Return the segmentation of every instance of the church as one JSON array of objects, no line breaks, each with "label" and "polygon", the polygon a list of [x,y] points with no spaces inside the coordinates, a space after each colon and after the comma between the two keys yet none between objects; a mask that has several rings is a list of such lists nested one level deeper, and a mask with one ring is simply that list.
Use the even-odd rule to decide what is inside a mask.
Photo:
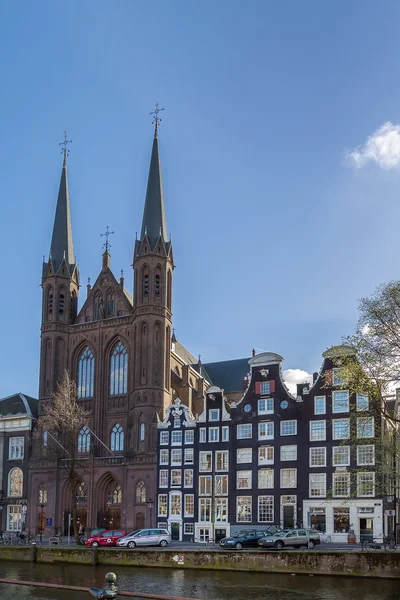
[{"label": "church", "polygon": [[173,249],[167,231],[161,173],[158,128],[159,122],[157,113],[140,237],[133,241],[134,295],[124,287],[124,277],[117,279],[111,269],[108,237],[105,245],[100,273],[93,285],[87,284],[86,297],[82,301],[79,269],[74,252],[68,183],[67,149],[64,145],[64,156],[49,255],[42,272],[42,310],[39,393],[39,426],[33,441],[29,469],[26,528],[51,534],[56,532],[67,533],[73,493],[63,471],[62,460],[56,460],[50,451],[49,432],[40,431],[40,416],[56,391],[65,371],[76,381],[78,402],[90,415],[88,423],[79,432],[77,447],[82,476],[75,486],[78,520],[84,527],[124,528],[128,530],[152,525],[152,503],[156,497],[157,450],[157,423],[164,419],[166,409],[177,395],[195,413],[200,411],[207,384],[201,363],[176,339],[172,329]]}]

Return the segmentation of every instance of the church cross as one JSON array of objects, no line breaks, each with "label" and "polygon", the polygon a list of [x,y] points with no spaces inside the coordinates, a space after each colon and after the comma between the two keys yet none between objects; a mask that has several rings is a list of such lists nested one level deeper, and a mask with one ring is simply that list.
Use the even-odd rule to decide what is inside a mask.
[{"label": "church cross", "polygon": [[159,123],[160,123],[162,119],[159,117],[159,113],[164,110],[166,109],[164,108],[159,108],[159,104],[157,101],[156,106],[156,107],[154,111],[150,113],[151,116],[154,115],[153,119],[152,124],[155,125],[155,134],[157,137]]},{"label": "church cross", "polygon": [[104,245],[103,243],[103,247],[105,250],[105,252],[108,252],[109,248],[111,248],[111,243],[110,245],[108,237],[116,232],[112,231],[109,231],[109,226],[106,226],[106,230],[105,233],[100,234],[101,237],[105,236],[106,237],[106,241]]},{"label": "church cross", "polygon": [[64,154],[64,159],[69,155],[70,151],[67,147],[68,144],[72,143],[72,140],[68,140],[67,137],[67,130],[64,130],[64,141],[58,144],[64,148],[60,152]]}]

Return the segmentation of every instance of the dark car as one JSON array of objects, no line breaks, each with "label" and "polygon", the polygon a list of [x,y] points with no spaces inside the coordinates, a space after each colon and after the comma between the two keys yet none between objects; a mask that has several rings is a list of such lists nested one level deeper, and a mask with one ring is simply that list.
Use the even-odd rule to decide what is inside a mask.
[{"label": "dark car", "polygon": [[229,537],[221,539],[219,543],[220,547],[228,549],[235,549],[240,550],[246,547],[257,547],[259,539],[268,535],[273,535],[279,531],[279,527],[273,525],[263,530],[244,530],[237,533]]},{"label": "dark car", "polygon": [[318,532],[314,530],[298,529],[284,529],[273,535],[268,535],[259,539],[258,544],[259,547],[268,548],[274,548],[279,550],[285,547],[295,547],[299,548],[303,546],[312,549],[318,544],[320,544],[320,538]]}]

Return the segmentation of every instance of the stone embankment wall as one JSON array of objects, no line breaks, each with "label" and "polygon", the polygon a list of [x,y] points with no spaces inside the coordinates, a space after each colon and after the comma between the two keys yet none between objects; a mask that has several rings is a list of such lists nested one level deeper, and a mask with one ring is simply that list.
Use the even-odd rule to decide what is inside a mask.
[{"label": "stone embankment wall", "polygon": [[282,551],[226,552],[207,550],[184,551],[162,550],[141,550],[123,551],[111,549],[62,548],[0,547],[0,560],[46,563],[85,564],[89,565],[155,567],[218,570],[231,570],[279,573],[342,575],[368,577],[400,578],[400,553],[341,551],[308,552],[302,551]]}]

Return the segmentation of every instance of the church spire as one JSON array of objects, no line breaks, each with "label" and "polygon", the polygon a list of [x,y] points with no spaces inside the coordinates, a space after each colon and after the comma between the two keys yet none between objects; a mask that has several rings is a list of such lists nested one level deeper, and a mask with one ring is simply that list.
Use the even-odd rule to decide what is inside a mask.
[{"label": "church spire", "polygon": [[63,153],[64,157],[58,196],[50,250],[50,259],[52,260],[56,270],[64,259],[71,266],[75,264],[75,260],[73,248],[72,231],[68,185],[67,164],[66,158],[69,153],[66,145],[71,142],[67,141],[66,131],[64,131],[65,139],[61,144],[63,147]]},{"label": "church spire", "polygon": [[155,115],[153,123],[155,126],[155,131],[152,150],[148,180],[141,232],[141,241],[146,234],[152,248],[160,236],[166,244],[167,240],[167,233],[163,194],[158,138],[158,127],[161,120],[158,115],[161,110],[165,109],[159,109],[157,102],[156,110],[150,113]]}]

